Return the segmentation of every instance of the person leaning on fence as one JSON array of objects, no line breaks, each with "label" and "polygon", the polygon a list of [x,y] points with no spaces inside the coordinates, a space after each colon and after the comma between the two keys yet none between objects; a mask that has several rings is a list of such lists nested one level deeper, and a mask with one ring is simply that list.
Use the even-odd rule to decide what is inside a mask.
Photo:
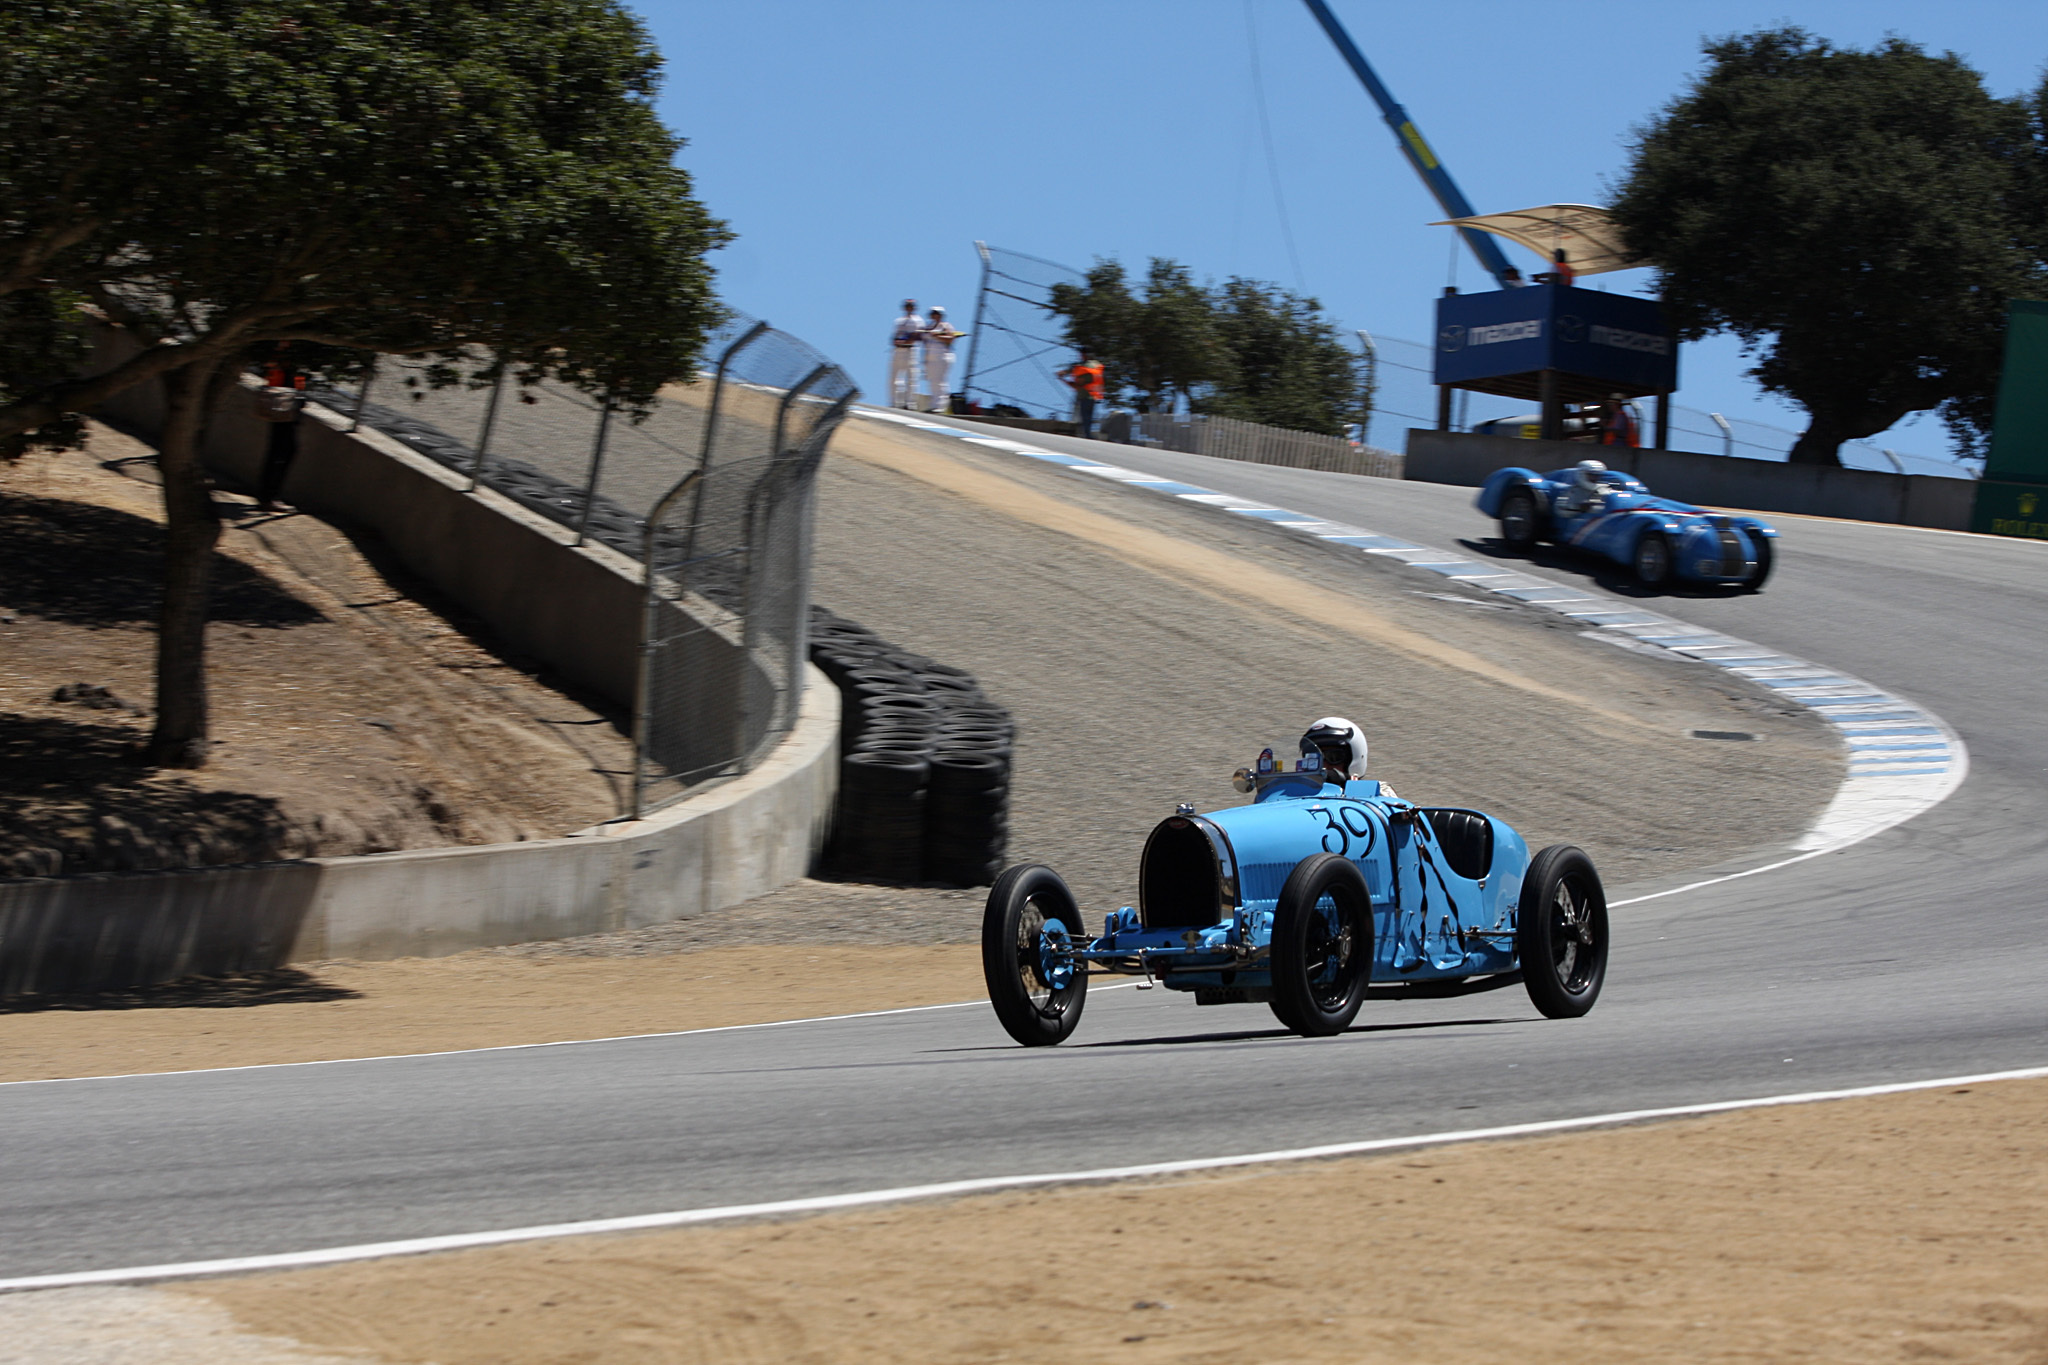
[{"label": "person leaning on fence", "polygon": [[948,380],[953,359],[953,344],[964,335],[948,324],[943,306],[933,306],[922,331],[923,365],[927,396],[927,411],[936,412],[946,411],[948,396]]},{"label": "person leaning on fence", "polygon": [[1095,405],[1104,398],[1104,367],[1100,362],[1093,360],[1087,348],[1080,348],[1078,362],[1058,376],[1075,391],[1075,434],[1084,439],[1093,437]]},{"label": "person leaning on fence", "polygon": [[906,299],[903,303],[903,313],[897,317],[892,327],[889,379],[890,404],[894,407],[913,408],[916,394],[913,360],[926,326],[918,314],[914,300]]},{"label": "person leaning on fence", "polygon": [[278,498],[297,451],[297,426],[305,401],[305,378],[281,362],[273,362],[267,367],[264,386],[256,391],[253,398],[255,414],[269,425],[268,441],[258,484],[258,509],[267,513],[287,510]]}]

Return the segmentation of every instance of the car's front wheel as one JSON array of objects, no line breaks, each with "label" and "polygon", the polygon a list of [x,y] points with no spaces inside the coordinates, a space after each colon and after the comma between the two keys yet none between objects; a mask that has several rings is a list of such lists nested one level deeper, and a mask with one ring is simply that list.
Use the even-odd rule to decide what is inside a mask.
[{"label": "car's front wheel", "polygon": [[1755,592],[1761,589],[1769,577],[1774,564],[1774,547],[1771,538],[1752,531],[1750,535],[1754,554],[1754,567],[1748,578],[1740,584],[1742,592]]},{"label": "car's front wheel", "polygon": [[1526,487],[1509,490],[1500,503],[1499,519],[1501,538],[1504,544],[1511,549],[1522,552],[1532,549],[1538,541],[1541,529],[1535,496]]},{"label": "car's front wheel", "polygon": [[1074,1030],[1085,1004],[1087,980],[1083,964],[1060,950],[1083,939],[1080,914],[1072,893],[1058,873],[1041,865],[1019,865],[1006,870],[995,882],[986,901],[982,935],[982,951],[985,979],[998,1020],[1013,1039],[1026,1046],[1049,1046],[1063,1041]]},{"label": "car's front wheel", "polygon": [[1271,945],[1272,1011],[1284,1026],[1303,1036],[1333,1036],[1348,1027],[1361,1006],[1372,969],[1374,946],[1370,893],[1357,865],[1336,854],[1321,852],[1298,863],[1284,884],[1276,906]]},{"label": "car's front wheel", "polygon": [[1548,1018],[1574,1018],[1589,1012],[1601,992],[1608,956],[1608,924],[1603,887],[1589,856],[1573,845],[1554,845],[1540,851],[1528,866],[1519,903],[1516,944],[1525,987],[1536,1008]]},{"label": "car's front wheel", "polygon": [[1646,531],[1638,541],[1632,559],[1633,572],[1638,583],[1647,588],[1661,587],[1670,579],[1672,568],[1672,553],[1669,540],[1659,531]]}]

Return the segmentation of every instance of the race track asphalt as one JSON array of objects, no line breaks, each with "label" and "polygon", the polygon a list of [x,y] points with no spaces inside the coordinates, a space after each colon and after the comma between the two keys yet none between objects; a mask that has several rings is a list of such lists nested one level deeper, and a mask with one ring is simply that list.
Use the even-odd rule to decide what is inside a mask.
[{"label": "race track asphalt", "polygon": [[[830,1022],[545,1048],[190,1074],[0,1086],[0,1278],[273,1252],[1016,1173],[1069,1171],[2048,1064],[2048,996],[2036,958],[2048,877],[2048,724],[2039,712],[2048,665],[2048,546],[1787,517],[1777,580],[1762,595],[1676,594],[1657,604],[1670,614],[1850,671],[1938,711],[1970,745],[1972,766],[1964,787],[1939,807],[1859,845],[1779,869],[1618,909],[1607,995],[1585,1020],[1544,1022],[1517,986],[1443,1000],[1372,999],[1350,1034],[1311,1043],[1282,1035],[1262,1006],[1199,1009],[1184,998],[1124,989],[1096,994],[1073,1042],[1053,1051],[1012,1047],[983,1005]],[[1096,447],[1117,462],[1430,543],[1488,552],[1470,492]],[[1602,584],[1592,566],[1560,560],[1533,571],[1580,584]],[[1588,1173],[1558,1172],[1560,1206],[1586,1195]]]}]

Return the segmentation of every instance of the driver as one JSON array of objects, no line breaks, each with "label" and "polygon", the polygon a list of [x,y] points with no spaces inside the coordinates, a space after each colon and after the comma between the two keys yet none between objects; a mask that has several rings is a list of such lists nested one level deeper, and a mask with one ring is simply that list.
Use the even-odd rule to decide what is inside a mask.
[{"label": "driver", "polygon": [[[1320,754],[1327,779],[1341,786],[1350,781],[1364,779],[1367,764],[1368,744],[1359,727],[1346,718],[1332,716],[1320,719],[1311,725],[1301,738],[1300,751],[1305,755],[1313,751]],[[1381,782],[1381,796],[1398,801],[1390,786]]]},{"label": "driver", "polygon": [[1575,468],[1573,481],[1562,498],[1562,510],[1570,514],[1579,514],[1601,507],[1604,496],[1602,477],[1609,468],[1597,458],[1579,461]]}]

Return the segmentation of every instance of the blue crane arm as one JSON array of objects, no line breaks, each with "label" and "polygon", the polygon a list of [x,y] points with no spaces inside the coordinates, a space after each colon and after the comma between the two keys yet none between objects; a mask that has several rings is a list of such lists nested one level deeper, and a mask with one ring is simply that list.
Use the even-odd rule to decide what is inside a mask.
[{"label": "blue crane arm", "polygon": [[[1412,119],[1376,74],[1324,0],[1304,0],[1309,9],[1379,107],[1401,150],[1449,218],[1471,217],[1475,211],[1416,128]],[[1492,235],[1463,227],[1459,231],[1472,252],[1503,289],[1522,285],[1521,274],[1506,258]]]}]

